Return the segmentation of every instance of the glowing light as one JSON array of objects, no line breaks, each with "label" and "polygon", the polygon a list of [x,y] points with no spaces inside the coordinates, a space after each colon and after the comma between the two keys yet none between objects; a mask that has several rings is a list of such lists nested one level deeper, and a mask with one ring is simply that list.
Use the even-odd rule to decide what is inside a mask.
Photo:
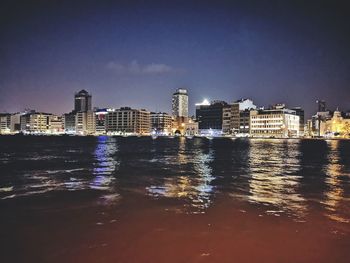
[{"label": "glowing light", "polygon": [[197,106],[209,106],[210,104],[209,100],[208,99],[204,99],[201,103],[194,104]]}]

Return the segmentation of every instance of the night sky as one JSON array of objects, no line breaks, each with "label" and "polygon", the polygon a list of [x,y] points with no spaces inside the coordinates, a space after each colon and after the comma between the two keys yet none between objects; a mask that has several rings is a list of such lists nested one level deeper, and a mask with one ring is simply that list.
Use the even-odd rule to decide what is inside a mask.
[{"label": "night sky", "polygon": [[172,94],[176,88],[184,87],[189,90],[190,112],[194,114],[194,104],[206,98],[210,100],[218,99],[230,102],[243,97],[251,97],[259,107],[284,102],[289,106],[303,106],[308,116],[316,110],[315,100],[319,98],[327,101],[330,108],[350,109],[350,14],[345,1],[172,1],[77,1],[22,1],[1,1],[0,14],[0,112],[15,112],[27,108],[56,113],[70,112],[73,108],[73,96],[75,91],[86,89],[93,94],[93,107],[115,107],[128,106],[156,111],[170,112]]}]

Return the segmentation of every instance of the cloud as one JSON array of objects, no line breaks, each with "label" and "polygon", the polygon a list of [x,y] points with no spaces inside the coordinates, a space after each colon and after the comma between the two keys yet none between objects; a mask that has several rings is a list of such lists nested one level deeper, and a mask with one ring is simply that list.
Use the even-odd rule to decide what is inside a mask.
[{"label": "cloud", "polygon": [[146,75],[158,75],[176,73],[181,72],[184,70],[177,69],[165,64],[156,63],[146,64],[141,64],[136,60],[134,60],[129,63],[124,64],[115,62],[113,61],[110,62],[106,65],[107,69],[112,70],[117,73],[120,74],[125,74]]}]

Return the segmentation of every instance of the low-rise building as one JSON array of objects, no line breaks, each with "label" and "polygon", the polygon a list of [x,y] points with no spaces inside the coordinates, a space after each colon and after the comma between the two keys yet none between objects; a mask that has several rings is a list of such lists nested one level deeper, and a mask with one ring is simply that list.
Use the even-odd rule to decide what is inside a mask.
[{"label": "low-rise building", "polygon": [[349,138],[350,136],[350,118],[348,118],[344,113],[344,118],[339,110],[336,110],[334,113],[332,118],[326,121],[325,130],[324,136],[329,137],[338,137]]},{"label": "low-rise building", "polygon": [[184,128],[184,135],[187,136],[195,136],[199,134],[198,127],[198,122],[197,122],[191,118],[187,120],[189,121],[185,123]]},{"label": "low-rise building", "polygon": [[253,137],[273,137],[280,138],[297,137],[299,136],[300,128],[299,129],[300,121],[299,117],[294,110],[286,109],[284,105],[277,105],[270,109],[266,109],[254,110],[250,112],[250,135]]}]

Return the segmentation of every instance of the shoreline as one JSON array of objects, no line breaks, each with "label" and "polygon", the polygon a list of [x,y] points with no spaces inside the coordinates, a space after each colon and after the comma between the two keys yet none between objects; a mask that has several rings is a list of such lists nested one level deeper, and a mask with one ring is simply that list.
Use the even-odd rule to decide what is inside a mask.
[{"label": "shoreline", "polygon": [[0,134],[0,137],[43,137],[41,136],[48,137],[105,137],[128,138],[132,138],[139,137],[137,138],[146,137],[150,137],[154,139],[161,138],[170,138],[168,139],[181,138],[191,139],[198,138],[208,139],[210,140],[215,139],[248,140],[256,140],[254,139],[261,140],[326,140],[324,141],[331,140],[350,140],[350,138],[334,138],[312,137],[248,137],[250,136],[245,137],[223,136],[202,136],[198,135],[190,136],[177,136],[169,135],[171,136],[161,135],[119,135],[97,134],[86,135],[68,134],[28,134],[17,133],[13,134]]}]

